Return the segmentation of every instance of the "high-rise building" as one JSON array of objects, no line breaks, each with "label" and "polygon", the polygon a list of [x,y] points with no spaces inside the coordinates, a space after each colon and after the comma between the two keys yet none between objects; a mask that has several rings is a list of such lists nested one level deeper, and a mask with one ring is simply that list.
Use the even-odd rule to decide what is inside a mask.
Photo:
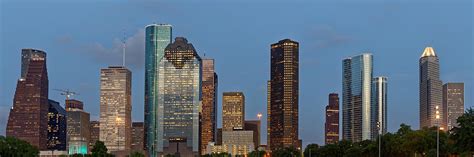
[{"label": "high-rise building", "polygon": [[343,105],[342,110],[343,122],[342,127],[343,135],[343,139],[355,142],[371,139],[371,92],[373,64],[372,54],[365,53],[360,55],[348,58],[343,60]]},{"label": "high-rise building", "polygon": [[65,109],[60,106],[59,102],[57,102],[53,100],[49,100],[48,124],[48,150],[52,150],[65,151],[66,149],[66,134],[67,130],[66,125],[67,121],[66,116],[67,115]]},{"label": "high-rise building", "polygon": [[142,122],[133,122],[132,125],[132,142],[131,147],[132,151],[141,152],[145,151],[144,150],[144,123]]},{"label": "high-rise building", "polygon": [[447,130],[450,130],[455,127],[458,127],[457,121],[456,121],[458,117],[462,116],[464,113],[464,83],[447,83],[443,85],[443,109],[445,114],[444,117],[446,117],[445,120],[447,124]]},{"label": "high-rise building", "polygon": [[201,93],[202,61],[191,43],[182,37],[177,37],[174,42],[166,47],[164,56],[158,64],[159,69],[158,78],[158,86],[157,107],[156,116],[157,114],[156,148],[151,148],[149,156],[158,156],[172,154],[182,156],[199,156],[199,110],[201,102]]},{"label": "high-rise building", "polygon": [[157,138],[157,133],[158,129],[156,125],[157,124],[158,100],[158,85],[159,65],[165,53],[164,52],[166,46],[172,42],[172,26],[167,24],[152,24],[145,27],[145,83],[144,124],[145,132],[144,136],[145,140],[145,148],[150,156],[156,156]]},{"label": "high-rise building", "polygon": [[103,141],[107,147],[109,152],[116,154],[128,154],[131,146],[131,112],[132,108],[131,103],[131,82],[132,78],[131,72],[127,68],[120,66],[110,66],[107,68],[101,69],[100,85],[100,141]]},{"label": "high-rise building", "polygon": [[419,89],[420,115],[420,128],[438,126],[446,128],[443,120],[444,116],[442,109],[442,81],[440,80],[439,67],[439,60],[432,47],[426,47],[423,53],[420,58],[419,63]]},{"label": "high-rise building", "polygon": [[231,131],[235,129],[242,129],[244,128],[245,116],[245,97],[243,93],[241,92],[224,92],[223,94],[222,107],[222,120],[223,122],[222,127],[223,131]]},{"label": "high-rise building", "polygon": [[372,83],[372,94],[371,121],[371,128],[372,128],[371,132],[372,136],[371,139],[376,140],[378,136],[387,133],[387,121],[388,123],[387,116],[387,77],[380,76],[378,77],[373,78]]},{"label": "high-rise building", "polygon": [[83,103],[78,100],[69,99],[65,101],[67,108],[66,107],[67,117],[67,142],[68,154],[87,154],[90,150],[89,151],[90,133],[90,114],[83,110]]},{"label": "high-rise building", "polygon": [[222,134],[222,145],[227,147],[228,148],[228,153],[229,153],[234,156],[236,155],[240,155],[242,156],[246,155],[252,151],[256,150],[255,149],[253,137],[254,136],[253,131],[247,130],[235,130],[231,131],[223,131]]},{"label": "high-rise building", "polygon": [[339,97],[337,93],[330,93],[329,96],[329,103],[326,107],[326,111],[325,134],[325,144],[333,144],[338,142],[339,140]]},{"label": "high-rise building", "polygon": [[218,78],[216,73],[214,69],[214,59],[202,59],[202,98],[201,133],[201,152],[204,153],[206,152],[206,148],[209,142],[215,142],[216,138],[217,120],[217,100]]},{"label": "high-rise building", "polygon": [[22,49],[22,53],[21,76],[17,83],[16,91],[14,96],[13,105],[10,111],[6,129],[6,136],[11,136],[26,141],[40,150],[46,150],[48,141],[48,113],[49,109],[48,88],[48,78],[46,62],[46,53],[40,50],[30,49]]},{"label": "high-rise building", "polygon": [[299,111],[298,107],[299,85],[299,43],[289,39],[285,39],[271,45],[271,55],[269,90],[270,94],[268,111],[268,129],[269,127],[268,136],[269,141],[268,143],[271,150],[275,150],[281,148],[295,146],[301,148],[298,144],[298,123]]},{"label": "high-rise building", "polygon": [[253,135],[254,147],[257,149],[260,145],[260,136],[261,130],[260,132],[261,125],[261,121],[259,120],[246,120],[245,123],[245,127],[244,125],[245,130],[252,131],[253,131]]},{"label": "high-rise building", "polygon": [[100,134],[100,122],[98,121],[90,121],[90,137],[89,146],[89,150],[93,150],[92,149],[94,146],[96,142],[100,140],[99,138]]}]

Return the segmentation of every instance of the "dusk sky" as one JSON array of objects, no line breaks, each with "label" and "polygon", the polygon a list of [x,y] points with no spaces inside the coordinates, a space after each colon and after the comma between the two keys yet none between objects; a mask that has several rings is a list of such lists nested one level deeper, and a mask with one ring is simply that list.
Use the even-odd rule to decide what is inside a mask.
[{"label": "dusk sky", "polygon": [[201,57],[214,58],[219,79],[219,105],[218,125],[221,126],[221,108],[222,92],[229,91],[243,91],[246,99],[246,119],[255,119],[258,112],[263,113],[262,124],[262,143],[266,143],[266,82],[269,78],[270,45],[286,37],[300,42],[300,78],[299,131],[304,145],[311,143],[324,144],[324,109],[328,102],[328,94],[332,92],[340,93],[342,88],[342,60],[347,57],[370,51],[374,56],[374,76],[388,76],[388,128],[390,132],[396,131],[401,123],[407,123],[417,130],[419,125],[418,70],[419,59],[426,46],[432,46],[439,57],[441,69],[441,78],[443,82],[465,82],[465,108],[473,107],[474,90],[473,5],[472,0],[459,0],[455,1],[443,0],[319,0],[297,1],[227,1],[175,0],[171,1],[155,0],[112,0],[94,1],[88,0],[79,2],[65,1],[32,1],[0,0],[0,135],[4,135],[9,111],[12,105],[17,80],[20,76],[20,56],[22,48],[35,48],[44,50],[47,54],[49,85],[49,98],[64,103],[65,97],[53,89],[70,89],[79,93],[75,98],[84,102],[85,110],[91,113],[91,120],[98,120],[99,112],[99,79],[100,69],[108,66],[121,64],[121,49],[120,41],[126,36],[127,45],[126,66],[132,70],[132,121],[143,121],[144,97],[144,26],[154,23],[165,23],[173,25],[173,37],[184,36],[192,43]]}]

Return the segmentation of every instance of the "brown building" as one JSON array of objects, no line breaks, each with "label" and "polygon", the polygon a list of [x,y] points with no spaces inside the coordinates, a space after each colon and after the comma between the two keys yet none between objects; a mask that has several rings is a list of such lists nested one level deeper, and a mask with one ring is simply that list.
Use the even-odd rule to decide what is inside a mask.
[{"label": "brown building", "polygon": [[92,150],[93,146],[95,145],[96,141],[99,141],[100,129],[100,122],[98,121],[90,121],[90,135],[89,150]]},{"label": "brown building", "polygon": [[339,98],[337,93],[333,93],[329,94],[329,103],[326,107],[326,113],[325,132],[325,144],[333,144],[338,142],[339,140]]},{"label": "brown building", "polygon": [[299,43],[289,39],[285,39],[271,45],[271,56],[269,93],[270,97],[268,111],[269,109],[268,118],[268,123],[269,133],[268,131],[269,146],[271,150],[275,150],[281,148],[294,146],[298,146],[298,119],[299,115],[298,106],[299,78]]},{"label": "brown building", "polygon": [[217,134],[216,139],[216,140],[215,144],[218,145],[222,145],[222,128],[218,128],[217,131],[216,136]]},{"label": "brown building", "polygon": [[445,115],[442,117],[445,117],[444,121],[446,121],[447,126],[447,130],[451,130],[453,128],[458,126],[456,121],[458,117],[462,116],[464,113],[464,83],[447,83],[443,85],[443,110],[445,111]]},{"label": "brown building", "polygon": [[131,146],[132,152],[136,151],[138,152],[142,152],[143,154],[144,148],[144,123],[142,122],[133,122],[132,125],[132,142]]},{"label": "brown building", "polygon": [[218,79],[214,69],[214,59],[202,59],[202,97],[201,128],[200,126],[201,132],[201,142],[201,154],[206,152],[206,147],[209,142],[215,142],[216,138],[217,120],[217,93]]},{"label": "brown building", "polygon": [[[82,107],[83,107],[83,103],[78,100],[70,99],[66,101],[66,106],[69,106],[66,111],[67,113],[67,148],[69,154],[88,154],[90,150],[89,148],[90,142],[90,114],[84,111]],[[71,104],[77,104],[75,105],[69,105]]]},{"label": "brown building", "polygon": [[243,93],[241,92],[224,92],[223,94],[222,109],[222,118],[223,122],[222,127],[223,131],[231,131],[235,129],[240,129],[240,130],[244,128],[245,114],[245,97]]},{"label": "brown building", "polygon": [[48,113],[49,109],[48,90],[48,79],[46,63],[46,53],[40,50],[30,49],[22,49],[22,53],[21,76],[17,83],[16,89],[13,102],[13,106],[10,111],[9,117],[6,130],[6,136],[11,136],[26,141],[41,150],[47,150],[48,134]]},{"label": "brown building", "polygon": [[259,120],[246,120],[245,123],[245,127],[244,125],[245,130],[248,130],[253,131],[253,138],[254,148],[257,149],[260,144],[260,135],[261,121]]}]

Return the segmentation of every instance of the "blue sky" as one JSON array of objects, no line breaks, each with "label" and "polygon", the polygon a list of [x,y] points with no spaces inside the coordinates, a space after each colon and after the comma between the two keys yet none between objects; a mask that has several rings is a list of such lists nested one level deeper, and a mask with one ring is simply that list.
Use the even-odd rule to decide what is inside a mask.
[{"label": "blue sky", "polygon": [[[9,110],[11,106],[17,80],[20,74],[20,49],[25,48],[38,48],[46,51],[50,86],[50,99],[63,102],[64,97],[52,89],[59,88],[69,88],[81,94],[75,97],[85,102],[85,111],[91,112],[91,119],[98,119],[99,107],[99,68],[121,64],[120,41],[125,35],[127,39],[127,66],[133,71],[132,118],[136,121],[143,121],[144,75],[144,26],[153,23],[167,23],[173,25],[173,36],[183,36],[193,43],[199,54],[214,58],[219,79],[219,127],[221,122],[220,116],[222,95],[224,91],[244,91],[246,98],[246,119],[256,119],[257,112],[263,112],[266,119],[266,82],[269,78],[269,60],[270,44],[288,37],[300,43],[300,135],[304,144],[313,143],[323,144],[324,138],[324,110],[329,92],[341,92],[341,83],[342,59],[368,51],[374,55],[374,76],[382,75],[389,77],[388,123],[389,131],[395,131],[402,122],[418,128],[418,60],[425,46],[433,46],[440,59],[442,82],[465,82],[466,94],[466,107],[472,106],[474,76],[473,33],[473,2],[469,0],[450,1],[406,0],[364,0],[358,1],[338,0],[288,1],[182,1],[143,0],[129,1],[18,1],[8,0],[0,2],[0,134],[4,134]],[[263,121],[262,143],[266,143],[266,122]]]}]

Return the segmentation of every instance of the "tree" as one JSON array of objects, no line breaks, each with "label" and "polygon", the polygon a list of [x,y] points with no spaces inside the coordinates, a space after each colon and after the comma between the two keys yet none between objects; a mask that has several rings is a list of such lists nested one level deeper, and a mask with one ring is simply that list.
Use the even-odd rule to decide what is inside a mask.
[{"label": "tree", "polygon": [[260,150],[256,150],[251,152],[248,154],[248,157],[264,157],[266,153],[265,151]]},{"label": "tree", "polygon": [[130,157],[145,157],[145,155],[137,151],[132,152],[129,156]]},{"label": "tree", "polygon": [[474,155],[474,112],[473,108],[469,108],[464,114],[457,119],[457,121],[458,127],[454,127],[451,131],[452,132],[452,136],[451,137],[454,141],[455,146],[454,151],[458,153],[462,156],[470,156]]},{"label": "tree", "polygon": [[112,154],[108,154],[107,152],[108,150],[104,143],[105,142],[100,141],[96,141],[96,142],[93,147],[91,151],[93,157],[106,157],[113,156]]},{"label": "tree", "polygon": [[0,156],[6,156],[4,157],[11,156],[37,156],[39,155],[39,151],[36,147],[31,145],[27,142],[13,137],[8,137],[0,136]]},{"label": "tree", "polygon": [[320,156],[319,151],[320,146],[317,144],[310,144],[308,145],[307,145],[305,149],[303,154],[304,154],[305,157],[311,157],[309,156],[313,157]]},{"label": "tree", "polygon": [[300,157],[301,155],[300,153],[296,148],[292,147],[288,147],[284,148],[278,149],[272,152],[271,156],[274,157]]}]

